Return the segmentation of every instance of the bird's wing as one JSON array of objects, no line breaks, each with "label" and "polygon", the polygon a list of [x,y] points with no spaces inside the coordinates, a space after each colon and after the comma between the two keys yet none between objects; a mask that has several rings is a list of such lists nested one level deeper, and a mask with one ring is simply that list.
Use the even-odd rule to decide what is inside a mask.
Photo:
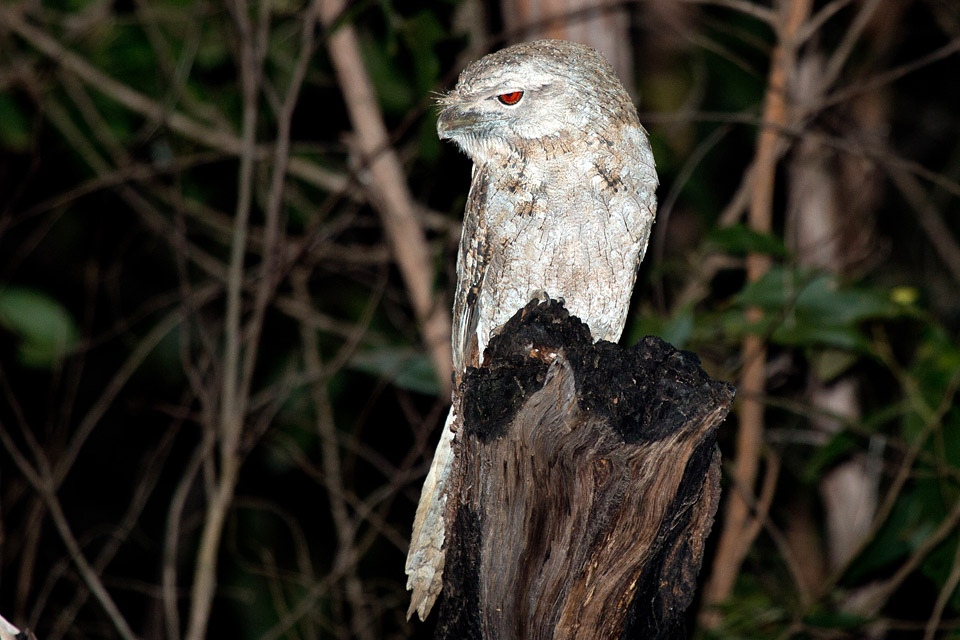
[{"label": "bird's wing", "polygon": [[410,604],[407,614],[408,620],[416,610],[421,620],[425,620],[442,588],[442,574],[445,562],[445,551],[444,546],[446,531],[444,519],[447,501],[448,482],[453,459],[452,441],[454,436],[453,425],[455,414],[452,406],[445,424],[429,471],[424,483],[414,522],[412,536],[405,567],[407,577],[407,589],[412,591]]},{"label": "bird's wing", "polygon": [[415,610],[423,621],[427,617],[442,587],[442,574],[445,562],[446,516],[450,474],[454,457],[452,447],[454,433],[459,427],[457,388],[466,366],[479,366],[479,354],[477,331],[479,320],[479,294],[487,264],[486,229],[483,213],[486,197],[486,182],[485,169],[474,170],[473,180],[466,207],[457,265],[458,280],[453,310],[453,345],[455,380],[454,400],[421,493],[405,570],[408,577],[407,588],[412,591],[408,619]]},{"label": "bird's wing", "polygon": [[480,294],[488,261],[487,229],[485,211],[488,187],[487,168],[481,167],[474,170],[472,182],[465,209],[462,235],[457,263],[458,278],[452,318],[453,334],[454,370],[458,380],[468,366],[478,367],[482,356],[479,352],[477,334],[480,315]]}]

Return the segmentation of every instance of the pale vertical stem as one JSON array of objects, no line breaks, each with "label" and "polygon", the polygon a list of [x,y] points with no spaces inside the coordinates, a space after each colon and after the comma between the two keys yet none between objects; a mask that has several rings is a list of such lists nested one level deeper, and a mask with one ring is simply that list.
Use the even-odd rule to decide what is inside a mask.
[{"label": "pale vertical stem", "polygon": [[177,568],[178,540],[181,533],[181,523],[185,504],[203,461],[209,453],[201,444],[185,469],[170,501],[167,514],[167,521],[162,559],[161,586],[164,614],[164,622],[166,633],[166,640],[180,640],[181,636],[177,588]]},{"label": "pale vertical stem", "polygon": [[222,460],[218,482],[213,493],[209,498],[209,503],[199,546],[191,598],[190,618],[185,636],[186,640],[201,640],[205,637],[214,595],[216,590],[217,557],[224,524],[232,501],[240,463],[236,456],[230,456]]},{"label": "pale vertical stem", "polygon": [[240,362],[243,339],[241,329],[244,259],[246,255],[249,218],[252,205],[256,147],[256,126],[258,115],[259,68],[253,30],[245,3],[239,0],[232,9],[241,40],[241,80],[244,105],[238,193],[226,287],[227,298],[224,325],[224,361],[223,365],[220,416],[221,454],[235,450],[239,434],[239,424],[245,412],[245,400],[240,393]]},{"label": "pale vertical stem", "polygon": [[282,231],[281,212],[285,190],[287,171],[290,161],[290,143],[293,115],[315,45],[314,29],[319,13],[319,3],[315,0],[303,13],[300,42],[300,51],[292,73],[291,79],[278,113],[276,140],[271,168],[272,173],[265,214],[261,271],[260,279],[246,333],[251,342],[246,351],[239,387],[244,397],[249,396],[258,350],[258,341],[254,338],[260,335],[267,307],[276,290],[279,258],[278,249],[281,245]]},{"label": "pale vertical stem", "polygon": [[191,594],[190,613],[185,637],[189,640],[200,640],[205,637],[216,589],[217,559],[224,525],[234,493],[240,466],[238,450],[247,403],[240,373],[243,342],[242,319],[243,278],[250,212],[252,207],[256,153],[256,128],[262,63],[269,25],[269,1],[262,2],[259,27],[255,32],[245,0],[237,0],[229,5],[240,39],[240,70],[243,100],[242,138],[238,182],[238,200],[235,216],[226,286],[226,306],[224,324],[224,354],[219,419],[216,427],[219,438],[219,472],[209,499],[197,557]]},{"label": "pale vertical stem", "polygon": [[364,66],[355,31],[349,22],[338,23],[345,6],[344,0],[320,0],[321,19],[328,30],[328,50],[356,137],[356,142],[371,180],[366,184],[373,204],[380,216],[386,236],[402,276],[427,349],[444,394],[449,392],[452,363],[449,310],[435,299],[432,289],[434,270],[429,249],[422,226],[416,218],[414,206],[399,159],[391,146],[387,130],[381,115],[372,83]]},{"label": "pale vertical stem", "polygon": [[[752,495],[758,473],[763,433],[765,374],[766,345],[760,335],[747,335],[742,344],[743,369],[738,387],[739,407],[735,457],[732,467],[732,488],[727,494],[723,527],[710,578],[705,591],[706,606],[716,605],[726,599],[731,592],[743,560],[759,528],[751,526],[754,520],[764,514],[751,514],[746,495]],[[772,53],[760,132],[755,155],[753,188],[748,217],[749,226],[755,231],[768,235],[772,230],[772,211],[777,163],[781,154],[781,132],[790,122],[787,87],[795,62],[798,33],[811,12],[812,0],[783,0],[779,6],[779,18],[776,24],[777,44]],[[746,265],[748,281],[756,281],[770,269],[770,257],[765,254],[749,254]],[[750,308],[746,311],[747,322],[754,323],[762,318],[762,310]],[[706,612],[703,623],[709,625],[719,622],[716,613]]]}]

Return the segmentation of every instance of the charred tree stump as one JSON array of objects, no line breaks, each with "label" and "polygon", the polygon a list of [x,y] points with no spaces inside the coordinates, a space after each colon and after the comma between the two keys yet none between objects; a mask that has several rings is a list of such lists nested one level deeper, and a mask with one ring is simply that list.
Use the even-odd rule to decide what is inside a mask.
[{"label": "charred tree stump", "polygon": [[588,328],[555,301],[532,302],[519,312],[490,343],[482,368],[468,370],[461,387],[463,426],[456,436],[446,563],[437,638],[676,638],[685,636],[684,614],[695,593],[697,576],[719,498],[720,475],[716,433],[733,400],[733,387],[708,378],[695,357],[650,336],[627,350],[609,342],[593,343]]}]

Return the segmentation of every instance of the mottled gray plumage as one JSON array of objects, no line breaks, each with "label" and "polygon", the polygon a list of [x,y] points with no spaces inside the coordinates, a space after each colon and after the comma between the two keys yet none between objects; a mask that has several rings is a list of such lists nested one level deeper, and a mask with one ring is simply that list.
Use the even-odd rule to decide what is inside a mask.
[{"label": "mottled gray plumage", "polygon": [[[564,298],[568,310],[589,325],[594,339],[619,340],[624,324],[638,265],[645,251],[655,215],[657,178],[651,148],[633,104],[608,62],[596,50],[571,42],[546,40],[519,44],[486,56],[464,70],[455,88],[440,99],[439,137],[452,140],[475,162],[457,263],[458,280],[453,309],[453,351],[456,379],[469,366],[478,366],[490,337],[533,297]],[[447,482],[453,458],[451,444],[458,420],[456,396],[421,496],[407,562],[408,588],[413,590],[411,608],[425,618],[442,586]]]}]

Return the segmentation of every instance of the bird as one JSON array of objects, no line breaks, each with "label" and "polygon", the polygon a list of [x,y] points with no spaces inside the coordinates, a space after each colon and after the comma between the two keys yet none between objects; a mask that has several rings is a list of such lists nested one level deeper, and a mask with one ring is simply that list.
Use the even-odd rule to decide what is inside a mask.
[{"label": "bird", "polygon": [[478,59],[463,70],[454,88],[439,98],[438,137],[453,142],[474,162],[457,259],[452,325],[454,388],[452,405],[421,493],[405,568],[412,595],[408,618],[415,612],[425,620],[442,588],[445,555],[447,494],[454,456],[452,442],[460,424],[457,387],[466,368],[482,366],[484,350],[500,328],[533,298],[563,299],[566,309],[588,326],[594,340],[618,341],[623,330],[639,265],[644,256],[656,214],[658,180],[651,144],[630,97],[604,55],[585,45],[563,40],[540,40],[512,45]]}]

